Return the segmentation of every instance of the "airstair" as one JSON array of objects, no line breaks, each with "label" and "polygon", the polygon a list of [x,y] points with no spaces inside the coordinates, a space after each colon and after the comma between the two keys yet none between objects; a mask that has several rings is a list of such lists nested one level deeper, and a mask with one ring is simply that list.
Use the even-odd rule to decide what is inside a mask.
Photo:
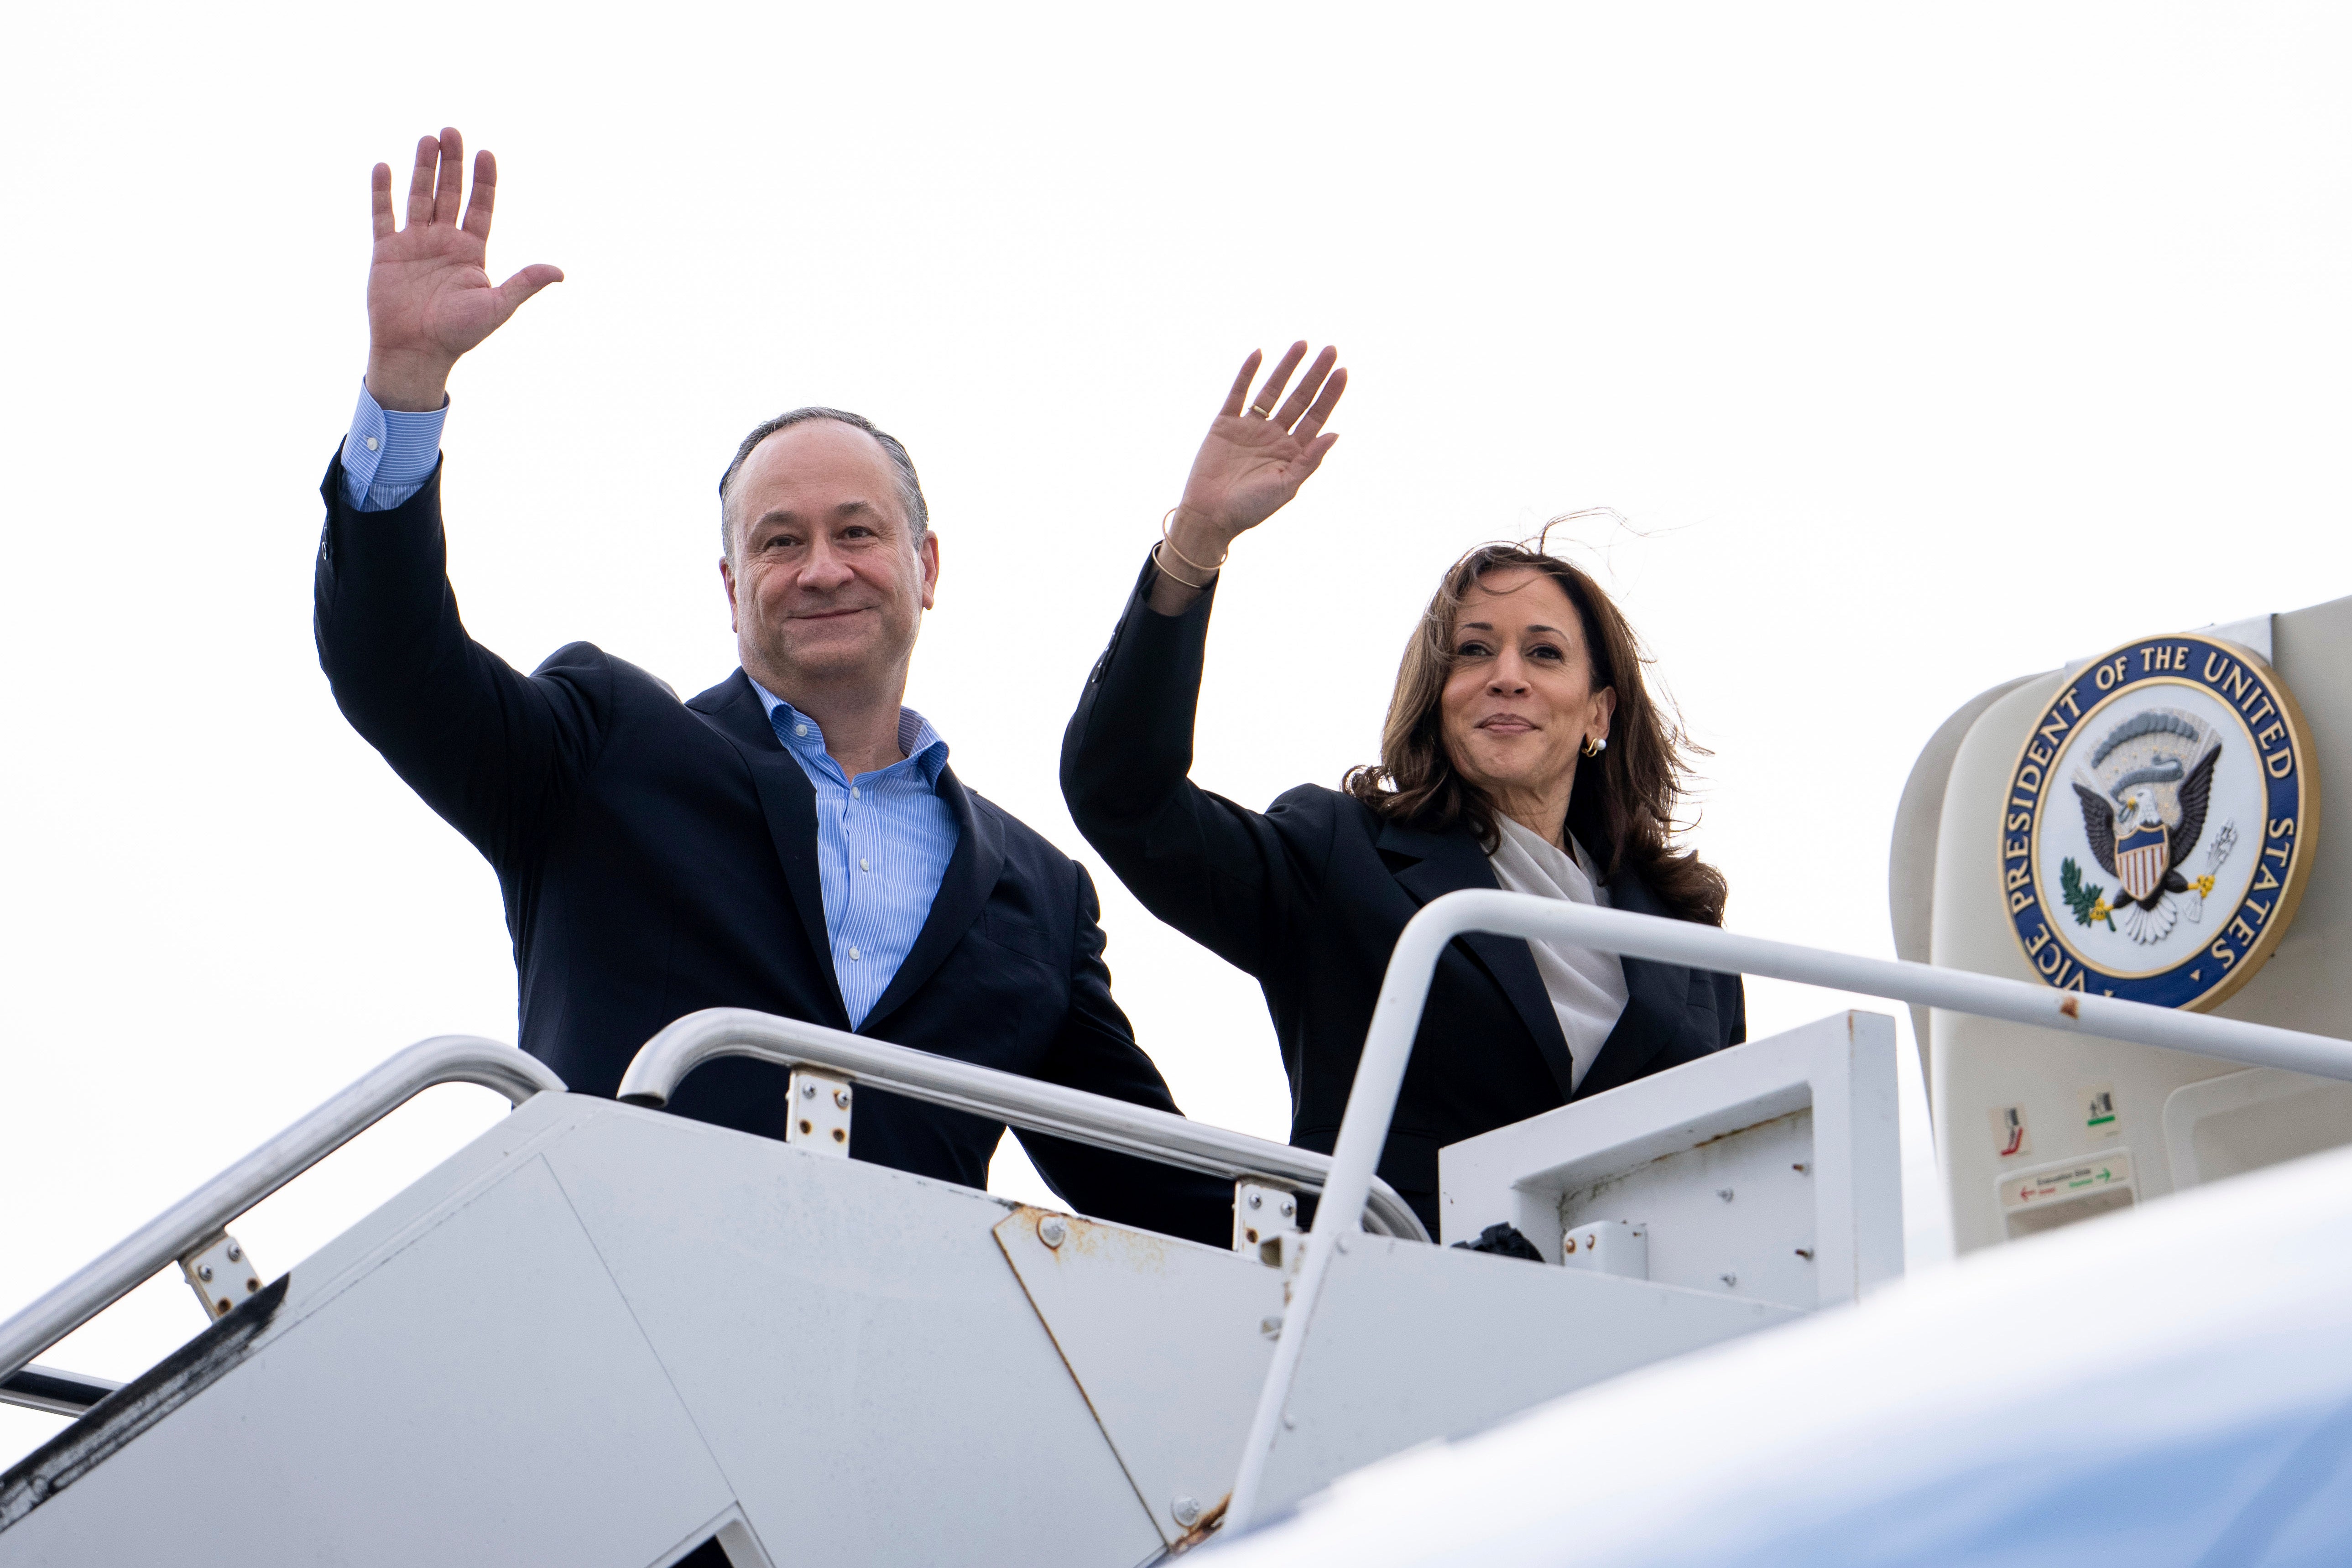
[{"label": "airstair", "polygon": [[[641,1050],[614,1101],[571,1093],[538,1061],[492,1041],[442,1037],[399,1054],[0,1327],[0,1396],[81,1415],[0,1479],[0,1566],[212,1560],[263,1563],[559,1562],[584,1565],[996,1563],[1129,1568],[1274,1518],[1360,1468],[1647,1366],[1850,1303],[1904,1272],[1893,1022],[1853,1012],[1706,1058],[1445,1150],[1440,1241],[1514,1224],[1541,1262],[1438,1246],[1373,1173],[1438,953],[1465,931],[1538,937],[2297,1071],[2352,1079],[2352,1045],[2318,1037],[1915,964],[1864,960],[1585,906],[1478,891],[1437,900],[1408,927],[1392,961],[1335,1153],[1328,1158],[1131,1106],[778,1017],[723,1009],[681,1018]],[[1226,1250],[1057,1213],[845,1158],[858,1093],[879,1089],[1233,1180],[1235,1245]],[[492,1087],[513,1113],[284,1275],[266,1279],[230,1230],[241,1213],[426,1087],[457,1080]],[[64,1335],[176,1261],[214,1320],[176,1352],[120,1388],[37,1363]],[[789,1068],[793,1135],[779,1143],[668,1116],[657,1109],[697,1065],[730,1054]],[[1296,1226],[1305,1194],[1321,1194],[1311,1236]]]}]

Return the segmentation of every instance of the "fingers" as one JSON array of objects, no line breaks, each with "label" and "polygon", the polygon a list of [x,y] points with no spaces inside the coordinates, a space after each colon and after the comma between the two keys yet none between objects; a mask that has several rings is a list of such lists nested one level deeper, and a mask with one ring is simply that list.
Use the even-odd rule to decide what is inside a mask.
[{"label": "fingers", "polygon": [[[1318,437],[1333,413],[1346,387],[1349,374],[1343,367],[1332,372],[1311,406],[1295,426],[1294,435],[1310,447],[1310,458],[1319,463],[1319,450],[1316,450]],[[1328,440],[1321,445],[1320,450],[1328,450]],[[1326,350],[1327,355],[1335,355],[1333,351]]]},{"label": "fingers", "polygon": [[444,127],[439,139],[439,175],[433,212],[433,222],[454,226],[459,222],[461,187],[464,173],[463,142],[460,134],[454,127]]},{"label": "fingers", "polygon": [[[1305,376],[1274,419],[1285,428],[1289,428],[1299,421],[1331,372],[1337,359],[1337,347],[1327,346],[1317,357]],[[1270,405],[1272,399],[1268,397],[1261,400]]]},{"label": "fingers", "polygon": [[373,168],[371,182],[371,205],[373,237],[380,240],[394,233],[396,226],[391,203],[391,172],[388,164],[379,163]]},{"label": "fingers", "polygon": [[433,211],[433,176],[439,152],[438,140],[432,137],[421,138],[417,147],[406,207],[405,222],[410,227],[430,223]]},{"label": "fingers", "polygon": [[1293,344],[1286,352],[1250,405],[1250,411],[1261,416],[1270,416],[1276,405],[1290,377],[1306,353],[1308,345],[1302,340]]},{"label": "fingers", "polygon": [[1300,462],[1298,478],[1301,484],[1318,469],[1323,458],[1340,437],[1335,433],[1323,436],[1309,444]]},{"label": "fingers", "polygon": [[499,321],[502,324],[529,299],[549,284],[562,280],[564,275],[560,268],[547,264],[532,264],[522,268],[499,286],[496,291]]},{"label": "fingers", "polygon": [[1263,359],[1261,351],[1253,350],[1244,362],[1220,412],[1223,416],[1238,416],[1243,410],[1251,383]]},{"label": "fingers", "polygon": [[467,206],[464,225],[466,230],[486,244],[490,232],[497,172],[494,157],[488,150],[477,153],[474,166],[472,195]]}]

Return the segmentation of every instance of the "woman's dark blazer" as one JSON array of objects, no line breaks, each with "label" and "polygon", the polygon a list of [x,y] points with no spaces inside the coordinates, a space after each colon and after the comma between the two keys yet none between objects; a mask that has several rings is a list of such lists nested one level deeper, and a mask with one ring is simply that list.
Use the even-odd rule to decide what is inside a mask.
[{"label": "woman's dark blazer", "polygon": [[[1194,786],[1187,777],[1213,588],[1180,616],[1160,616],[1143,602],[1154,570],[1149,563],[1066,730],[1060,773],[1066,798],[1078,828],[1148,910],[1260,981],[1276,1032],[1295,1106],[1290,1143],[1327,1152],[1332,1149],[1388,960],[1403,926],[1423,904],[1454,889],[1496,887],[1486,853],[1467,828],[1429,833],[1385,820],[1347,794],[1307,784],[1286,792],[1262,815]],[[1451,943],[1437,970],[1379,1170],[1436,1233],[1439,1148],[1703,1056],[1745,1039],[1744,990],[1739,977],[1626,957],[1627,1008],[1573,1095],[1570,1056],[1526,942],[1474,934]],[[1613,907],[1645,913],[1665,912],[1640,879],[1623,870],[1607,882]]]}]

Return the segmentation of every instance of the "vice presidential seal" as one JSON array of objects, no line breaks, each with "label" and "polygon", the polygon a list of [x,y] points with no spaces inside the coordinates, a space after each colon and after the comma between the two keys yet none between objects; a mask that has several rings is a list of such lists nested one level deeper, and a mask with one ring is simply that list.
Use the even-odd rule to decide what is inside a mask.
[{"label": "vice presidential seal", "polygon": [[2265,961],[2294,915],[2314,853],[2319,799],[2305,729],[2294,700],[2266,662],[2234,644],[2204,636],[2177,635],[2128,643],[2080,668],[2037,721],[2012,773],[2001,825],[2001,886],[2011,921],[2029,961],[2050,985],[2200,1010],[2225,999]]}]

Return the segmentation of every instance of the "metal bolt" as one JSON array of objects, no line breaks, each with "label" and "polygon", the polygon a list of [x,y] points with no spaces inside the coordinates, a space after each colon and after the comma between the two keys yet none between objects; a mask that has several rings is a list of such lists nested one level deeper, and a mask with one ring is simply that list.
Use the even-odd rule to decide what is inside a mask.
[{"label": "metal bolt", "polygon": [[816,1092],[816,1085],[812,1081],[803,1081],[802,1088],[803,1098],[814,1099]]},{"label": "metal bolt", "polygon": [[209,1283],[214,1278],[214,1270],[209,1264],[199,1266],[197,1271],[198,1279],[202,1281]]},{"label": "metal bolt", "polygon": [[846,1088],[839,1088],[835,1090],[834,1099],[837,1108],[844,1110],[848,1109],[851,1099],[850,1090]]},{"label": "metal bolt", "polygon": [[1349,1252],[1349,1244],[1348,1236],[1344,1232],[1336,1237],[1334,1244],[1336,1250],[1342,1255]]},{"label": "metal bolt", "polygon": [[226,1252],[226,1258],[232,1262],[238,1261],[242,1256],[240,1246],[232,1238],[228,1243]]},{"label": "metal bolt", "polygon": [[1279,1205],[1279,1212],[1286,1217],[1296,1214],[1296,1204],[1294,1199],[1285,1198]]},{"label": "metal bolt", "polygon": [[1263,1205],[1263,1194],[1254,1191],[1249,1196],[1247,1206],[1253,1209],[1257,1209]]},{"label": "metal bolt", "polygon": [[1734,1200],[1734,1189],[1728,1187],[1717,1190],[1717,1194],[1722,1201],[1728,1203]]},{"label": "metal bolt", "polygon": [[1038,1226],[1038,1235],[1041,1241],[1050,1248],[1058,1248],[1067,1237],[1067,1225],[1060,1215],[1049,1215],[1042,1219]]},{"label": "metal bolt", "polygon": [[1171,1507],[1171,1516],[1179,1526],[1188,1530],[1198,1523],[1202,1511],[1201,1505],[1196,1499],[1189,1495],[1179,1495],[1173,1500]]}]

